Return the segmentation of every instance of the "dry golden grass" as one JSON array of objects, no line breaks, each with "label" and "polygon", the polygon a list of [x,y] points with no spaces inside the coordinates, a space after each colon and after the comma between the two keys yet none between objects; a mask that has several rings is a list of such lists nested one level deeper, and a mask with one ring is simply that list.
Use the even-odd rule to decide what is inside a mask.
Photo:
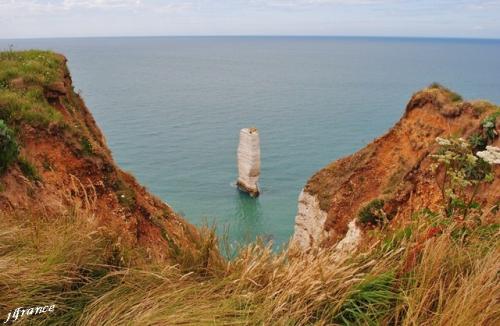
[{"label": "dry golden grass", "polygon": [[[207,264],[189,272],[182,258],[178,264],[166,265],[132,258],[142,252],[120,246],[119,239],[105,229],[97,228],[89,211],[76,209],[56,216],[47,217],[3,214],[0,219],[0,306],[2,317],[14,308],[56,303],[55,313],[29,319],[30,324],[127,325],[328,325],[336,324],[429,325],[495,325],[500,323],[500,286],[498,274],[500,265],[498,227],[494,225],[479,225],[464,239],[453,235],[457,226],[451,226],[440,234],[423,241],[417,230],[425,231],[429,226],[425,220],[417,219],[410,227],[414,234],[403,238],[395,236],[397,232],[384,234],[376,247],[340,261],[328,249],[309,256],[289,256],[287,252],[276,254],[268,247],[258,244],[244,247],[234,260]],[[217,242],[208,242],[214,251]]]}]

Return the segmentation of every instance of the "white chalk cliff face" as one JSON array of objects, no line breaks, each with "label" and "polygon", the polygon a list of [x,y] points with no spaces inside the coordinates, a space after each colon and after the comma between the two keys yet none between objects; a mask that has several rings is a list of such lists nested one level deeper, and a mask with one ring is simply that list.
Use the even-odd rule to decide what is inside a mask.
[{"label": "white chalk cliff face", "polygon": [[260,144],[259,133],[256,128],[245,128],[240,131],[239,145],[237,150],[238,170],[238,176],[237,185],[239,189],[250,194],[253,198],[259,195],[258,183],[260,175]]},{"label": "white chalk cliff face", "polygon": [[[318,199],[314,196],[302,190],[299,196],[298,210],[295,222],[294,233],[292,241],[292,245],[304,252],[306,252],[313,248],[317,248],[320,244],[328,235],[324,228],[327,217],[327,213],[320,208]],[[338,253],[339,259],[351,253],[356,250],[362,235],[361,230],[356,224],[354,219],[348,225],[348,231],[342,240],[338,242],[334,249]]]},{"label": "white chalk cliff face", "polygon": [[335,248],[338,254],[338,258],[342,258],[356,250],[359,243],[361,239],[362,233],[360,228],[356,225],[356,221],[352,220],[348,225],[348,230],[346,234],[342,240],[338,242]]},{"label": "white chalk cliff face", "polygon": [[326,234],[324,230],[324,225],[327,217],[327,213],[320,209],[319,202],[316,197],[302,190],[299,196],[298,203],[298,209],[295,221],[294,233],[292,241],[292,246],[297,246],[301,251],[306,251],[318,245],[322,240]]}]

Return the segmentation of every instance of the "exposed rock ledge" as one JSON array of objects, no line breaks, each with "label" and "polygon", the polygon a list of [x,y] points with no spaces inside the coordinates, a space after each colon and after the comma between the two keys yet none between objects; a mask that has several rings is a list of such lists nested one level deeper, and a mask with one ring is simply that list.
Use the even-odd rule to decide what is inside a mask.
[{"label": "exposed rock ledge", "polygon": [[298,203],[298,210],[295,223],[293,241],[292,239],[292,244],[302,250],[306,251],[312,248],[326,236],[326,232],[324,230],[324,225],[328,214],[320,209],[318,199],[314,196],[302,190],[299,196]]}]

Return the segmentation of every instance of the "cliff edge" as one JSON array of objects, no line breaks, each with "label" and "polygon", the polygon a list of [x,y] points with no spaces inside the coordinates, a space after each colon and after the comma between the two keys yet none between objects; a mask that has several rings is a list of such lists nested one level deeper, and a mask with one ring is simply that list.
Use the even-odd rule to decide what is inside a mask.
[{"label": "cliff edge", "polygon": [[144,246],[150,254],[168,258],[169,252],[184,248],[193,247],[198,238],[197,230],[181,218],[166,204],[150,193],[134,179],[132,175],[120,169],[116,164],[102,134],[80,96],[74,90],[64,56],[44,51],[0,52],[0,131],[2,151],[0,158],[0,205],[2,212],[13,212],[18,215],[49,216],[55,213],[77,209],[86,209],[101,224],[109,227],[119,233],[121,241]]},{"label": "cliff edge", "polygon": [[[499,147],[498,130],[500,130],[499,107],[485,101],[465,101],[457,94],[438,84],[434,84],[412,96],[400,121],[385,134],[354,154],[336,161],[319,171],[310,178],[300,194],[294,234],[292,243],[304,251],[317,247],[333,248],[340,252],[349,252],[356,249],[365,238],[366,230],[373,226],[361,224],[358,218],[363,209],[378,207],[390,218],[392,225],[411,218],[412,213],[424,209],[434,209],[442,199],[442,190],[436,182],[432,170],[432,155],[438,148],[436,137],[460,137],[469,141],[476,151],[484,148],[488,145]],[[497,176],[491,183],[483,185],[477,190],[476,200],[485,208],[500,203],[500,180]],[[495,164],[493,168],[496,175],[500,173],[500,167]]]}]

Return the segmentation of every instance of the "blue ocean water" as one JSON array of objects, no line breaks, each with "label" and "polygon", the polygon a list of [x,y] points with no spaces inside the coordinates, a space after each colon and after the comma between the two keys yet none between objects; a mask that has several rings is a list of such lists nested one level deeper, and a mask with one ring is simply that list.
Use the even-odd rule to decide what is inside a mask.
[{"label": "blue ocean water", "polygon": [[[484,98],[500,104],[500,40],[371,38],[315,37],[146,37],[141,38],[98,38],[76,39],[0,40],[0,48],[5,49],[12,43],[15,49],[38,48],[55,50],[67,56],[74,81],[103,131],[118,163],[194,224],[216,223],[220,230],[228,226],[230,241],[247,242],[260,235],[280,245],[287,242],[293,230],[298,194],[310,176],[331,161],[354,152],[391,127],[400,117],[412,93],[436,80],[462,94],[466,98]],[[260,129],[262,153],[261,198],[252,199],[236,190],[234,183],[237,175],[236,154],[239,129],[253,125]]]}]

